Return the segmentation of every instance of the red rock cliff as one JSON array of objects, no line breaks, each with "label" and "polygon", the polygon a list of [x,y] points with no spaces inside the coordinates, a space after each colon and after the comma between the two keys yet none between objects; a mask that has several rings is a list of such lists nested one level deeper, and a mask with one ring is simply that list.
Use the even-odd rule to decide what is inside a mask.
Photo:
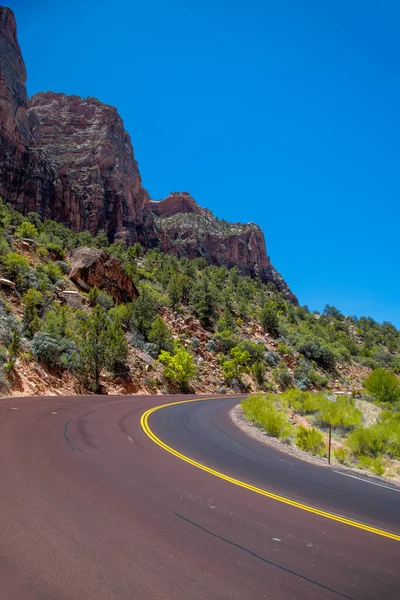
[{"label": "red rock cliff", "polygon": [[186,257],[191,258],[204,257],[209,263],[220,266],[224,265],[229,268],[236,266],[245,274],[254,277],[258,276],[266,283],[270,282],[292,302],[297,304],[297,299],[292,293],[280,274],[274,269],[267,254],[265,241],[263,233],[259,226],[253,223],[241,224],[236,224],[217,219],[209,210],[199,207],[193,198],[186,192],[180,193],[174,192],[164,200],[157,202],[151,201],[151,207],[155,216],[155,223],[163,251],[175,254],[178,258]]},{"label": "red rock cliff", "polygon": [[93,235],[101,230],[106,232],[110,240],[122,239],[129,243],[139,241],[146,247],[156,246],[179,257],[203,257],[213,265],[237,266],[242,272],[251,276],[260,276],[264,282],[272,282],[294,302],[298,302],[284,281],[272,266],[267,255],[263,233],[256,224],[234,224],[216,219],[211,212],[198,206],[188,193],[174,193],[161,202],[151,201],[148,194],[141,185],[141,179],[130,138],[116,109],[94,99],[49,92],[36,94],[29,102],[25,86],[26,72],[16,34],[16,24],[12,10],[0,6],[0,195],[23,213],[35,211],[43,218],[55,219],[76,230],[88,229]]},{"label": "red rock cliff", "polygon": [[[33,145],[43,150],[56,174],[56,186],[62,186],[65,181],[80,200],[85,228],[94,234],[100,230],[105,231],[110,239],[117,237],[131,243],[139,240],[146,244],[147,233],[151,233],[152,223],[148,194],[141,188],[141,179],[129,135],[124,128],[122,120],[114,107],[106,105],[93,98],[82,98],[58,93],[47,92],[35,94],[30,101],[29,113],[37,119],[38,125],[33,132]],[[76,228],[79,223],[71,223]]]}]

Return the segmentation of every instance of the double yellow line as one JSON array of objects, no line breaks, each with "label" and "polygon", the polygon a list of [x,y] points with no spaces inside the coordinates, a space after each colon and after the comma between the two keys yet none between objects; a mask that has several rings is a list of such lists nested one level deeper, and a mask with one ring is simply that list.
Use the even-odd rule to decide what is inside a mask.
[{"label": "double yellow line", "polygon": [[156,444],[179,459],[218,478],[271,499],[296,508],[349,526],[364,530],[377,535],[395,540],[400,542],[400,535],[387,531],[326,511],[308,505],[257,487],[229,476],[205,465],[181,453],[169,446],[156,436],[150,427],[148,421],[151,414],[161,409],[180,404],[197,402],[207,400],[212,400],[215,398],[202,398],[170,403],[154,407],[144,412],[141,418],[141,426],[146,435]]}]

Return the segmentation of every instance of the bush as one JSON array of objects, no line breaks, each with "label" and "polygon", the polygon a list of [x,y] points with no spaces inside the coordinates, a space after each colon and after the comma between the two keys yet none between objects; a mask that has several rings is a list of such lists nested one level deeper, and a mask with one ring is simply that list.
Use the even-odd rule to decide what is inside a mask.
[{"label": "bush", "polygon": [[25,221],[21,223],[21,225],[17,228],[16,232],[16,236],[20,237],[21,238],[28,238],[35,239],[39,234],[34,224],[33,224],[28,221]]},{"label": "bush", "polygon": [[153,322],[150,329],[148,336],[149,341],[157,347],[158,351],[164,350],[170,352],[173,350],[174,345],[174,341],[171,333],[168,327],[159,315]]},{"label": "bush", "polygon": [[400,382],[393,373],[383,368],[376,368],[364,382],[364,387],[377,399],[382,402],[386,402],[393,403],[400,400]]},{"label": "bush", "polygon": [[281,357],[280,356],[277,352],[271,350],[266,352],[265,351],[264,358],[265,360],[268,365],[272,367],[276,366],[281,361]]},{"label": "bush", "polygon": [[376,457],[386,452],[387,448],[386,434],[384,428],[375,426],[368,427],[360,427],[349,434],[347,441],[349,449],[355,454],[360,456],[363,455],[372,457]]},{"label": "bush", "polygon": [[347,449],[341,446],[340,446],[333,449],[333,454],[337,461],[341,464],[348,465],[350,462],[350,458],[349,453]]},{"label": "bush", "polygon": [[234,347],[238,345],[239,341],[239,336],[227,330],[225,330],[214,334],[213,338],[221,347],[224,352],[228,352]]},{"label": "bush", "polygon": [[205,348],[208,352],[212,352],[213,353],[217,352],[218,347],[216,341],[213,339],[209,339],[211,340],[208,340],[205,346]]},{"label": "bush", "polygon": [[171,353],[164,351],[161,352],[159,358],[160,362],[164,365],[163,376],[168,380],[172,382],[177,383],[182,391],[186,391],[188,388],[189,382],[195,375],[196,371],[193,356],[189,353],[181,346],[177,344],[173,356]]},{"label": "bush", "polygon": [[29,272],[29,263],[28,259],[24,256],[14,252],[10,252],[5,255],[1,259],[4,265],[6,274],[10,279],[14,281],[19,289],[23,288],[26,281],[27,276]]},{"label": "bush", "polygon": [[359,468],[368,470],[372,472],[377,475],[381,476],[385,474],[385,469],[382,460],[380,456],[373,457],[367,456],[359,456],[358,466]]},{"label": "bush", "polygon": [[325,377],[324,376],[320,376],[316,370],[312,369],[310,369],[308,373],[308,379],[310,380],[311,384],[318,388],[325,388],[329,385],[329,380]]},{"label": "bush", "polygon": [[72,365],[72,358],[78,353],[75,345],[72,341],[63,339],[44,332],[38,332],[35,335],[31,344],[31,350],[33,355],[37,361],[42,362],[48,367],[51,368],[58,366]]},{"label": "bush", "polygon": [[285,355],[289,354],[289,355],[293,354],[293,352],[290,346],[288,346],[285,342],[281,341],[282,342],[279,342],[277,346],[277,350],[278,354],[282,356]]},{"label": "bush", "polygon": [[296,430],[295,441],[296,445],[301,449],[312,454],[320,456],[324,454],[325,448],[325,444],[324,437],[321,432],[314,428],[308,428],[302,425],[300,425]]},{"label": "bush", "polygon": [[134,332],[131,337],[131,345],[139,350],[143,351],[153,358],[157,358],[159,354],[159,350],[157,345],[149,342],[146,342],[144,336],[138,332]]},{"label": "bush", "polygon": [[250,357],[250,363],[260,362],[264,361],[265,347],[263,343],[255,343],[251,340],[245,339],[238,344],[238,348],[242,351],[247,351]]},{"label": "bush", "polygon": [[286,438],[291,435],[292,427],[287,415],[276,396],[270,395],[254,394],[247,399],[243,400],[241,404],[245,415],[249,420],[262,427],[271,437]]},{"label": "bush", "polygon": [[285,390],[293,385],[293,379],[286,364],[282,360],[275,369],[274,367],[272,374],[275,381],[279,385]]},{"label": "bush", "polygon": [[265,367],[262,361],[256,361],[252,366],[252,373],[256,380],[259,385],[262,385],[263,382],[265,377]]},{"label": "bush", "polygon": [[313,337],[309,337],[298,342],[296,349],[307,358],[314,361],[324,368],[329,369],[333,369],[335,366],[336,358],[334,353],[326,344],[322,343],[318,338]]},{"label": "bush", "polygon": [[264,304],[261,311],[260,320],[261,323],[266,332],[268,332],[271,336],[276,337],[279,335],[279,320],[277,314],[277,308],[274,303],[269,301]]},{"label": "bush", "polygon": [[196,349],[199,347],[201,342],[199,338],[195,336],[191,338],[190,341],[191,346]]},{"label": "bush", "polygon": [[361,424],[362,416],[362,411],[356,408],[355,405],[354,399],[353,399],[342,396],[336,398],[336,401],[329,401],[328,398],[318,413],[317,418],[318,422],[321,426],[337,428],[344,430],[349,430],[354,428]]},{"label": "bush", "polygon": [[222,369],[224,376],[227,381],[230,381],[234,379],[240,381],[240,375],[248,371],[248,364],[250,360],[250,356],[247,351],[243,351],[238,347],[234,347],[230,352],[230,360],[225,357],[222,358]]},{"label": "bush", "polygon": [[60,269],[63,274],[69,274],[69,273],[71,269],[70,265],[66,262],[61,260],[59,260],[54,264]]},{"label": "bush", "polygon": [[102,308],[106,310],[110,310],[114,305],[114,300],[112,296],[100,290],[96,287],[93,287],[88,294],[88,298],[91,305],[94,306],[98,305],[102,307]]}]

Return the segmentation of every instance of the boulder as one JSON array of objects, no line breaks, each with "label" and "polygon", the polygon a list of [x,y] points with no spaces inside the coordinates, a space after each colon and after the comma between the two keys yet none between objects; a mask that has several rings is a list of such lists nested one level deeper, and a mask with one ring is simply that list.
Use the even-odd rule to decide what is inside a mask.
[{"label": "boulder", "polygon": [[70,306],[74,308],[81,308],[83,304],[83,299],[81,295],[78,291],[72,290],[65,290],[60,292],[59,296]]},{"label": "boulder", "polygon": [[3,286],[8,287],[14,289],[15,287],[15,283],[9,280],[4,278],[0,278],[0,285]]},{"label": "boulder", "polygon": [[135,300],[138,296],[138,292],[134,283],[123,268],[120,261],[100,249],[85,247],[80,247],[71,251],[67,258],[71,265],[71,269],[69,278],[82,289],[87,292],[94,287],[104,291],[112,296],[117,303],[124,303]]}]

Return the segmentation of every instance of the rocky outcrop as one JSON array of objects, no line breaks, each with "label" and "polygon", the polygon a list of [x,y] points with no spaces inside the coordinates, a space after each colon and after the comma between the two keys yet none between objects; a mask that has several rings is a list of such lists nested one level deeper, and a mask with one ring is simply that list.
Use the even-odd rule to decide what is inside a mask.
[{"label": "rocky outcrop", "polygon": [[272,266],[266,252],[264,236],[259,227],[252,223],[246,225],[229,223],[216,219],[210,211],[200,207],[188,193],[174,193],[160,202],[152,201],[141,183],[141,178],[130,139],[115,108],[104,104],[95,99],[48,92],[36,94],[29,102],[25,86],[26,72],[16,34],[16,25],[12,10],[0,6],[0,195],[22,213],[37,212],[43,219],[50,218],[61,222],[76,231],[87,230],[93,234],[104,231],[110,240],[123,240],[129,244],[139,241],[147,248],[158,247],[179,257],[203,257],[212,264],[230,267],[236,266],[244,273],[253,277],[258,276],[265,282],[271,282],[291,300],[297,302],[284,281]]},{"label": "rocky outcrop", "polygon": [[[149,245],[152,234],[152,219],[147,192],[141,187],[141,179],[129,135],[124,128],[122,120],[114,107],[106,105],[93,98],[82,98],[59,93],[47,92],[37,94],[31,98],[28,113],[37,120],[38,126],[33,128],[32,144],[45,153],[56,175],[54,184],[61,202],[69,197],[71,191],[79,199],[84,228],[94,235],[99,231],[105,231],[110,241],[116,237],[130,243],[137,241]],[[77,229],[83,227],[77,215],[70,213],[72,228]]]},{"label": "rocky outcrop", "polygon": [[125,303],[135,300],[138,296],[138,292],[132,280],[127,274],[117,259],[98,249],[86,247],[81,247],[72,250],[68,256],[68,260],[71,264],[70,279],[86,292],[95,287],[104,291],[112,296],[117,303]]},{"label": "rocky outcrop", "polygon": [[187,192],[179,193],[175,192],[164,200],[150,203],[155,216],[155,224],[163,252],[175,254],[179,258],[186,257],[190,259],[203,257],[211,264],[219,266],[225,265],[227,268],[238,267],[242,273],[251,277],[260,277],[264,283],[270,282],[293,303],[297,304],[297,300],[281,276],[273,267],[267,254],[265,241],[263,233],[259,226],[253,223],[242,224],[238,223],[230,223],[216,218],[211,211],[199,207],[193,198]]}]

